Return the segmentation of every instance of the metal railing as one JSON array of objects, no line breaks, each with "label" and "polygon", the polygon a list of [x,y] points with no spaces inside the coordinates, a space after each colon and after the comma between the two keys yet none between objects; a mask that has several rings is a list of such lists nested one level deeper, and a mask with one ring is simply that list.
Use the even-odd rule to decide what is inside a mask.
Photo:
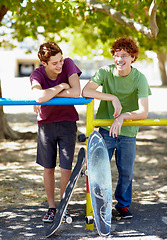
[{"label": "metal railing", "polygon": [[[42,103],[38,103],[34,100],[16,100],[8,98],[0,98],[0,106],[8,106],[29,105],[83,105],[87,104],[86,121],[86,136],[89,137],[89,136],[94,129],[95,127],[106,126],[111,126],[113,121],[114,120],[108,119],[94,119],[94,99],[79,97],[81,98],[54,98],[46,102]],[[146,119],[142,120],[124,120],[123,125],[124,126],[167,126],[167,119]],[[87,184],[86,205],[86,216],[93,216],[93,211],[91,203],[90,193],[89,191],[88,176],[87,178]],[[92,224],[86,224],[86,228],[89,230],[93,230],[94,228],[94,223],[90,223]]]}]

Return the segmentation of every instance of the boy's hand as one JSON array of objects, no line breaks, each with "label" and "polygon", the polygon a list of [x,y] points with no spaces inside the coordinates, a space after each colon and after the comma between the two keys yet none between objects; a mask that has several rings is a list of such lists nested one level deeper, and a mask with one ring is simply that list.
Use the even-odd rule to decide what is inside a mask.
[{"label": "boy's hand", "polygon": [[118,133],[120,136],[121,130],[121,129],[123,121],[123,117],[121,114],[119,117],[115,119],[111,127],[109,132],[109,136],[113,135],[111,136],[114,137],[112,138],[117,137]]},{"label": "boy's hand", "polygon": [[119,116],[120,116],[122,109],[122,108],[121,104],[119,100],[115,95],[114,98],[112,101],[113,106],[115,111],[114,112],[113,117],[116,118]]},{"label": "boy's hand", "polygon": [[34,105],[33,108],[35,113],[38,114],[41,110],[41,105]]}]

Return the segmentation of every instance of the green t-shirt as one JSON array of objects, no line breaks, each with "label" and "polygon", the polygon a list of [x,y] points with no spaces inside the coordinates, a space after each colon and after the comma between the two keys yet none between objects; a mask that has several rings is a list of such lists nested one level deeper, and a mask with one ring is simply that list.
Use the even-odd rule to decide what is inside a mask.
[{"label": "green t-shirt", "polygon": [[[132,67],[132,70],[128,76],[122,77],[119,75],[115,65],[111,65],[105,66],[99,69],[91,79],[91,80],[95,82],[100,86],[102,86],[102,92],[114,95],[118,97],[122,106],[122,113],[135,111],[139,109],[138,102],[138,98],[145,97],[149,97],[147,96],[152,94],[146,78],[142,73],[135,68]],[[96,116],[96,119],[113,119],[114,109],[112,101],[101,100]],[[121,135],[126,136],[132,137],[136,136],[137,132],[138,132],[139,128],[138,126],[122,126],[121,131]],[[103,127],[108,130],[109,130],[109,127]]]}]

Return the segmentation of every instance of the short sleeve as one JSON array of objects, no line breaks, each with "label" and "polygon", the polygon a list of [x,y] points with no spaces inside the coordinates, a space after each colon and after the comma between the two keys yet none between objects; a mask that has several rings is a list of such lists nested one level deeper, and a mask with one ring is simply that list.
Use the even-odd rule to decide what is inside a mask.
[{"label": "short sleeve", "polygon": [[139,98],[146,97],[147,97],[152,94],[151,91],[150,87],[149,86],[148,82],[146,78],[142,73],[141,76],[138,82],[138,96]]},{"label": "short sleeve", "polygon": [[64,59],[64,69],[66,73],[68,78],[73,74],[75,73],[79,74],[77,75],[80,76],[82,72],[76,65],[72,59],[68,58]]},{"label": "short sleeve", "polygon": [[100,68],[94,75],[91,79],[91,80],[95,82],[100,86],[104,85],[103,84],[106,73],[106,70],[104,68]]},{"label": "short sleeve", "polygon": [[42,86],[42,84],[44,80],[44,74],[42,74],[42,73],[39,69],[41,68],[38,68],[34,70],[30,76],[30,81],[32,86],[32,82],[35,80],[36,81]]}]

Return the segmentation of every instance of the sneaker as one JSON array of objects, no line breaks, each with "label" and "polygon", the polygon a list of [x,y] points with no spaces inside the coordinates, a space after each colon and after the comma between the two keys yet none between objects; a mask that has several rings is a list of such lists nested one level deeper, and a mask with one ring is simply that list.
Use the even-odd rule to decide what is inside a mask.
[{"label": "sneaker", "polygon": [[72,223],[72,218],[68,210],[66,208],[66,210],[63,217],[63,221],[69,224]]},{"label": "sneaker", "polygon": [[121,218],[128,219],[132,218],[133,216],[129,210],[125,207],[121,208],[122,207],[116,207],[116,209],[119,213],[121,217]]},{"label": "sneaker", "polygon": [[49,208],[47,213],[46,213],[42,219],[43,222],[52,223],[54,219],[54,217],[56,213],[56,209],[52,208]]}]

